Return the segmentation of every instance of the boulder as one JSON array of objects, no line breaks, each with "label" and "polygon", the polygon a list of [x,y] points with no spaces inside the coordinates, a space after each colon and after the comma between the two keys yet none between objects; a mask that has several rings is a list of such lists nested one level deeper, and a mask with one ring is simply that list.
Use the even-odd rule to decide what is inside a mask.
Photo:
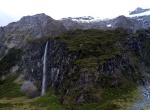
[{"label": "boulder", "polygon": [[29,81],[25,81],[21,87],[20,90],[25,93],[27,93],[25,94],[29,97],[27,98],[33,98],[37,96],[37,87],[32,83],[34,82]]}]

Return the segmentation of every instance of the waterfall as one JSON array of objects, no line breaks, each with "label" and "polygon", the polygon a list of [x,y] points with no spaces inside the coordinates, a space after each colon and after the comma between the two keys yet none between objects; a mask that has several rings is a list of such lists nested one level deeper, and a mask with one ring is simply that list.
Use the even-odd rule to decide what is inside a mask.
[{"label": "waterfall", "polygon": [[140,44],[138,43],[139,50],[141,58],[143,56],[142,53]]},{"label": "waterfall", "polygon": [[46,67],[47,57],[47,53],[48,41],[47,42],[45,48],[43,62],[43,75],[42,86],[42,90],[41,95],[45,95],[46,89]]}]

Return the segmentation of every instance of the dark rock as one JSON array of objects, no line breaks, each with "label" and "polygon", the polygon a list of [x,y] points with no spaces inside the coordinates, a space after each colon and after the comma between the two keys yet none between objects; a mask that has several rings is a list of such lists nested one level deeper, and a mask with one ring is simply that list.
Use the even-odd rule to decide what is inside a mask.
[{"label": "dark rock", "polygon": [[3,47],[11,48],[15,46],[17,46],[21,47],[25,45],[27,41],[35,39],[38,39],[46,36],[57,35],[61,34],[62,32],[66,31],[66,29],[60,21],[55,20],[48,16],[44,14],[39,14],[31,16],[26,16],[20,19],[20,21],[15,22],[11,23],[4,27],[1,27],[0,29],[0,33],[1,41],[3,45]]}]

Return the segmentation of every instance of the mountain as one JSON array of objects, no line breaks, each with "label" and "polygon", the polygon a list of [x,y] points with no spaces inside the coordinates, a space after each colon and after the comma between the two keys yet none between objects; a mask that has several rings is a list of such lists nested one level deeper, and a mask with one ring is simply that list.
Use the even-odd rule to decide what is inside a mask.
[{"label": "mountain", "polygon": [[[39,14],[35,15],[22,17],[19,21],[11,23],[4,27],[0,27],[0,95],[0,104],[0,108],[4,108],[11,109],[17,105],[23,105],[24,103],[19,103],[11,105],[10,101],[3,101],[7,98],[13,101],[11,98],[22,97],[34,98],[41,95],[38,99],[33,99],[34,103],[29,104],[29,109],[30,106],[45,107],[48,109],[61,110],[71,109],[80,110],[93,110],[91,109],[105,110],[130,109],[135,108],[135,110],[140,109],[149,101],[149,91],[150,57],[150,50],[149,46],[150,40],[149,36],[150,32],[149,26],[150,26],[149,16],[130,17],[120,16],[113,19],[99,20],[94,21],[92,17],[69,18],[65,18],[61,20],[56,20],[44,14]],[[143,96],[143,100],[139,101],[136,97],[140,95],[138,91],[138,86],[142,86],[139,90],[146,92],[147,97]],[[137,101],[140,103],[135,103]]]},{"label": "mountain", "polygon": [[63,25],[64,25],[67,30],[73,30],[80,29],[81,28],[80,24],[76,21],[71,20],[73,19],[67,18],[63,18],[61,21]]},{"label": "mountain", "polygon": [[143,14],[142,12],[139,14],[135,14],[127,16],[122,15],[118,17],[111,19],[105,19],[103,20],[99,19],[95,19],[91,17],[87,17],[85,21],[83,16],[83,18],[81,17],[74,19],[76,18],[65,18],[61,20],[60,20],[68,30],[85,29],[83,30],[88,29],[96,29],[107,30],[114,29],[118,27],[120,27],[132,30],[133,31],[135,31],[141,29],[145,29],[150,27],[150,11],[145,12],[145,10]]},{"label": "mountain", "polygon": [[150,11],[150,9],[143,9],[139,7],[137,8],[133,11],[130,12],[129,15],[139,14],[145,12]]},{"label": "mountain", "polygon": [[19,21],[11,23],[4,27],[1,27],[0,30],[1,45],[6,45],[3,47],[11,48],[15,46],[19,46],[20,47],[24,45],[28,40],[36,39],[40,38],[44,36],[53,35],[59,34],[65,31],[66,29],[60,21],[57,21],[48,16],[44,14],[36,14],[38,15],[31,16],[27,16],[20,19]]}]

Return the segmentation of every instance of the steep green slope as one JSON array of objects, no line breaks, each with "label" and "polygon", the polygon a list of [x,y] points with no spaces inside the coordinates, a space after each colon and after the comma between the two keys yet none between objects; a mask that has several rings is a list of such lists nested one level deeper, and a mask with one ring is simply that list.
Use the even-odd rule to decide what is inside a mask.
[{"label": "steep green slope", "polygon": [[125,42],[127,35],[126,37],[126,32],[123,32],[126,30],[117,29],[119,30],[115,29],[117,30],[110,31],[92,30],[84,30],[71,31],[62,35],[60,38],[61,38],[62,42],[66,43],[68,47],[70,52],[74,51],[78,51],[79,53],[79,57],[76,63],[81,66],[91,66],[95,64],[99,63],[102,61],[115,57],[116,55],[120,55],[122,50],[121,51],[121,47],[117,46],[117,44],[115,46],[115,43],[122,43]]},{"label": "steep green slope", "polygon": [[[68,76],[68,77],[65,82],[65,86],[73,92],[68,93],[68,94],[64,100],[63,104],[73,104],[77,103],[82,106],[82,103],[91,103],[95,102],[101,104],[107,103],[112,100],[121,99],[122,99],[124,95],[129,94],[136,89],[136,87],[135,83],[138,79],[141,76],[137,74],[136,77],[131,77],[134,76],[134,70],[132,70],[132,65],[128,64],[127,65],[121,64],[121,63],[125,62],[131,59],[127,58],[123,60],[123,58],[128,52],[126,51],[131,51],[124,45],[127,41],[127,39],[131,36],[130,33],[125,30],[121,29],[117,28],[119,29],[109,31],[93,30],[84,30],[71,31],[60,36],[61,41],[68,45],[68,50],[71,52],[78,52],[78,56],[74,63],[78,68],[72,75]],[[79,78],[84,74],[89,82],[83,82],[83,85],[82,84],[79,80]],[[76,102],[76,97],[82,97],[81,96],[81,94],[86,94],[85,99],[81,99],[79,98],[80,102]],[[120,63],[113,59],[118,59],[116,58],[120,57]],[[119,67],[119,75],[116,70],[117,69],[118,69]],[[75,83],[71,84],[72,80]],[[88,85],[84,84],[84,83],[88,83]],[[130,67],[125,67],[128,65]],[[103,68],[107,68],[106,70]],[[88,88],[87,90],[85,89]]]}]

